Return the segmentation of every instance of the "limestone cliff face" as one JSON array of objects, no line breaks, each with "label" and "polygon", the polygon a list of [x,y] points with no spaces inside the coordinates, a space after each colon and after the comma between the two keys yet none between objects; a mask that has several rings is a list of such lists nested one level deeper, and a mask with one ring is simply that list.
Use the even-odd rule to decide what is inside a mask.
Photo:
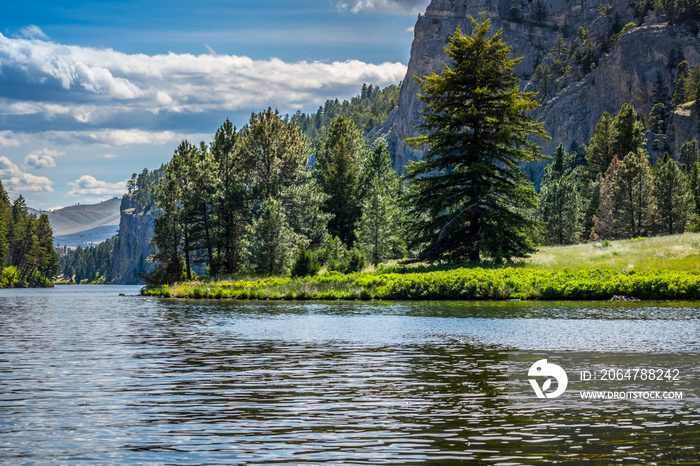
[{"label": "limestone cliff face", "polygon": [[[511,56],[524,58],[515,70],[525,90],[540,91],[543,106],[535,113],[544,123],[553,140],[543,144],[545,153],[551,153],[559,143],[581,145],[588,142],[603,111],[616,114],[624,102],[629,102],[640,112],[647,116],[654,102],[653,96],[659,72],[668,93],[672,86],[672,55],[681,51],[692,67],[700,61],[700,41],[687,26],[670,26],[659,13],[653,12],[641,21],[627,2],[612,2],[596,0],[477,0],[471,1],[433,0],[417,21],[407,74],[403,82],[398,109],[379,132],[385,134],[398,171],[411,160],[420,160],[425,151],[414,151],[404,140],[419,133],[414,128],[423,121],[420,112],[423,107],[417,97],[421,90],[412,77],[442,72],[446,58],[444,50],[448,38],[459,25],[464,33],[470,33],[469,17],[481,18],[483,14],[491,20],[493,30],[503,29],[503,40],[512,48]],[[560,68],[559,74],[555,74],[547,85],[536,70],[539,64]],[[580,58],[586,46],[590,47],[595,66],[587,69]],[[627,27],[612,43],[610,31],[633,22],[642,24]],[[677,148],[682,142],[671,131],[669,145]],[[563,43],[567,46],[561,56],[557,56],[555,45]],[[579,27],[585,28],[585,35],[581,36]]]},{"label": "limestone cliff face", "polygon": [[133,195],[125,194],[122,199],[120,208],[121,212],[118,241],[113,253],[112,268],[110,276],[116,277],[113,282],[121,284],[139,284],[143,283],[138,274],[147,274],[153,271],[155,264],[146,261],[151,252],[151,239],[154,235],[154,214],[153,210],[142,211],[137,208]]}]

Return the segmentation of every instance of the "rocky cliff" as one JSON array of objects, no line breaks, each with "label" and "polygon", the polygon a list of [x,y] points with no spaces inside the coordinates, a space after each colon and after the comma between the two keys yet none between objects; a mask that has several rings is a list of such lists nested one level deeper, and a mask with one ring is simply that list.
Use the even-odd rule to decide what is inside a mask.
[{"label": "rocky cliff", "polygon": [[112,283],[127,284],[139,284],[144,282],[138,274],[147,274],[153,271],[155,264],[146,261],[151,252],[151,239],[154,235],[154,210],[140,208],[134,194],[125,194],[122,199],[120,209],[121,213],[118,240],[112,258],[112,269],[109,276],[115,277]]},{"label": "rocky cliff", "polygon": [[[553,140],[543,143],[545,153],[551,153],[559,143],[580,148],[592,136],[596,123],[604,111],[616,114],[624,102],[630,102],[641,114],[648,115],[659,87],[670,96],[675,66],[679,56],[683,56],[692,67],[700,61],[700,41],[692,25],[671,25],[661,13],[635,11],[633,2],[606,2],[598,0],[477,0],[473,1],[433,0],[417,21],[407,74],[403,82],[398,108],[378,132],[385,134],[398,170],[410,161],[422,158],[424,151],[415,151],[403,140],[417,134],[415,126],[423,122],[420,113],[422,106],[417,97],[421,90],[412,77],[442,72],[446,58],[444,50],[448,38],[459,25],[464,33],[470,33],[469,16],[479,18],[483,15],[491,20],[493,30],[502,29],[505,42],[512,47],[511,56],[524,58],[515,70],[524,89],[538,91],[542,105],[536,114],[544,123]],[[672,120],[667,138],[667,147],[678,148],[688,137],[686,128],[697,128],[696,124],[685,121],[680,125]]]}]

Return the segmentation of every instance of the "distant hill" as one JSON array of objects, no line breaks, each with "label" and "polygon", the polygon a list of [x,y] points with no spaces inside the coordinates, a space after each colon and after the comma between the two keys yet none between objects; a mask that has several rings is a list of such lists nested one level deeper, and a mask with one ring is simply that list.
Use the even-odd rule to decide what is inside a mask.
[{"label": "distant hill", "polygon": [[51,211],[38,211],[34,209],[29,209],[30,213],[39,214],[44,213],[48,215],[54,234],[54,243],[63,246],[87,246],[99,244],[117,233],[119,227],[121,199],[114,198],[97,204],[87,205],[74,205]]}]

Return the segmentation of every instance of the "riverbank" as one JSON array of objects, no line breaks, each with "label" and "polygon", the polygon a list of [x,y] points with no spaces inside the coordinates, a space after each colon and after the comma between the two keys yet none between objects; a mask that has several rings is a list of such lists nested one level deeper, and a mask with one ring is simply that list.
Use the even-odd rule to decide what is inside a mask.
[{"label": "riverbank", "polygon": [[226,279],[218,279],[144,288],[141,293],[146,296],[204,299],[222,299],[353,300],[357,299],[414,300],[502,300],[513,299],[536,300],[607,300],[616,296],[631,299],[700,299],[700,232],[679,235],[543,248],[528,259],[508,268],[472,268],[466,267],[441,270],[437,267],[391,266],[379,270],[345,275],[337,272],[328,272],[316,276],[293,279],[289,277]]},{"label": "riverbank", "polygon": [[193,282],[157,287],[145,287],[141,294],[149,296],[203,299],[342,300],[504,300],[513,299],[536,300],[608,300],[618,295],[631,299],[671,299],[700,300],[700,273],[683,271],[653,271],[625,273],[600,269],[584,271],[558,272],[520,268],[487,269],[479,268],[461,268],[452,270],[417,273],[360,273],[350,274],[330,273],[298,279],[286,278],[274,278]]},{"label": "riverbank", "polygon": [[3,268],[0,272],[0,288],[50,288],[54,286],[52,282],[39,273],[35,272],[23,278],[19,270],[13,266]]}]

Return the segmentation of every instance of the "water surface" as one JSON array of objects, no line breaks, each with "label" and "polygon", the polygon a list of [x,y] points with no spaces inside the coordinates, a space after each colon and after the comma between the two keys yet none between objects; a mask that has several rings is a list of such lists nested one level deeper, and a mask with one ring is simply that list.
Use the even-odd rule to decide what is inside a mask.
[{"label": "water surface", "polygon": [[48,290],[0,290],[0,461],[10,463],[86,463],[300,464],[440,464],[484,462],[491,464],[531,464],[535,462],[599,463],[697,463],[700,416],[697,406],[684,404],[642,405],[606,404],[604,408],[549,411],[507,404],[505,369],[510,350],[540,350],[552,352],[594,351],[663,354],[673,353],[687,362],[700,355],[700,309],[689,303],[616,304],[600,303],[375,303],[223,302],[162,300],[138,297],[138,287],[94,286],[61,286]]}]

